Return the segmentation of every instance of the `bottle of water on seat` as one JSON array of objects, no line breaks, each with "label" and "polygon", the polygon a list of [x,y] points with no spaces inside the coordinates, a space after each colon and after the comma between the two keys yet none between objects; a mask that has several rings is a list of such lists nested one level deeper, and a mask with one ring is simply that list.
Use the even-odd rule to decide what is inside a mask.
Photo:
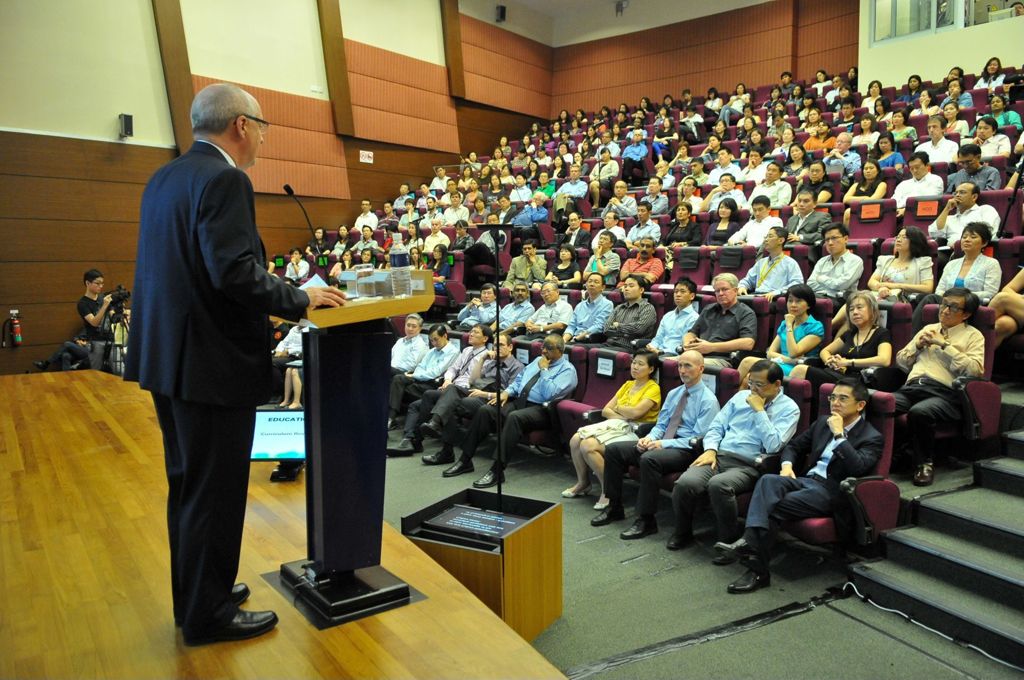
[{"label": "bottle of water on seat", "polygon": [[406,297],[411,295],[411,271],[409,251],[399,238],[397,238],[390,251],[390,265],[393,295],[396,297]]}]

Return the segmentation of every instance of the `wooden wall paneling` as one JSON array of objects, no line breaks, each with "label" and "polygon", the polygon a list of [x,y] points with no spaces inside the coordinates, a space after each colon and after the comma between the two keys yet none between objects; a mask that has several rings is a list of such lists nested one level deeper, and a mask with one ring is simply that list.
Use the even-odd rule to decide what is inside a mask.
[{"label": "wooden wall paneling", "polygon": [[548,116],[538,117],[524,115],[469,101],[459,101],[456,106],[458,118],[459,140],[460,148],[464,154],[474,150],[480,155],[489,155],[502,135],[508,135],[510,139],[520,137],[528,130],[532,122],[542,118],[542,123]]},{"label": "wooden wall paneling", "polygon": [[93,221],[5,218],[0,218],[0,241],[3,245],[2,261],[35,261],[41,258],[51,260],[89,263],[111,257],[134,259],[137,241],[138,225],[133,221]]},{"label": "wooden wall paneling", "polygon": [[0,175],[27,175],[41,177],[89,179],[107,181],[145,183],[157,167],[173,159],[176,155],[175,150],[114,142],[89,141],[52,136],[0,131]]},{"label": "wooden wall paneling", "polygon": [[179,152],[184,153],[191,145],[193,140],[189,113],[194,93],[192,89],[191,74],[187,46],[181,13],[180,0],[152,0],[152,5],[173,131]]},{"label": "wooden wall paneling", "polygon": [[446,71],[448,88],[448,94],[453,97],[464,98],[466,94],[461,18],[458,7],[458,0],[440,0],[442,29],[445,52]]},{"label": "wooden wall paneling", "polygon": [[42,261],[30,262],[5,262],[0,271],[0,290],[11,291],[10,302],[21,305],[33,303],[70,303],[74,314],[73,305],[81,296],[84,289],[82,276],[87,269],[96,268],[103,272],[107,290],[113,290],[118,283],[128,288],[132,285],[134,273],[134,249],[130,260],[103,259],[87,262]]},{"label": "wooden wall paneling", "polygon": [[338,0],[317,0],[317,5],[324,62],[331,107],[334,130],[337,134],[346,135],[354,134],[351,97],[349,86],[347,58],[345,53],[343,28]]},{"label": "wooden wall paneling", "polygon": [[100,221],[134,221],[138,219],[139,206],[143,185],[139,184],[11,175],[6,175],[0,182],[0,205],[3,211],[0,216],[27,219],[81,220]]}]

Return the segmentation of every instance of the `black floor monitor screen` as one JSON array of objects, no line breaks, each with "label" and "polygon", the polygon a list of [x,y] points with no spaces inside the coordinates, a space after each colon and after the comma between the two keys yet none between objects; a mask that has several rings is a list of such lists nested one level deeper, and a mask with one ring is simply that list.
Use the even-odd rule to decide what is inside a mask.
[{"label": "black floor monitor screen", "polygon": [[492,539],[504,537],[520,526],[527,522],[528,518],[461,505],[455,505],[436,516],[424,522],[424,526],[432,529],[475,538],[488,538]]},{"label": "black floor monitor screen", "polygon": [[301,461],[305,459],[304,413],[300,410],[257,410],[251,459],[255,461]]}]

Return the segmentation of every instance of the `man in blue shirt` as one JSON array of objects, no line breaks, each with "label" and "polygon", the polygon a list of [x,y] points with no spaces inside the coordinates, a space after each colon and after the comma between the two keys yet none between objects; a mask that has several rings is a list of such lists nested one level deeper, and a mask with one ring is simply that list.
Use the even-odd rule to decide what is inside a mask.
[{"label": "man in blue shirt", "polygon": [[389,395],[389,429],[397,429],[398,425],[397,417],[404,402],[420,398],[428,390],[436,386],[445,372],[458,355],[459,351],[449,340],[447,327],[443,324],[435,324],[430,331],[429,338],[432,349],[426,352],[418,364],[411,372],[401,373],[392,377]]},{"label": "man in blue shirt", "polygon": [[785,521],[816,517],[837,517],[837,524],[842,524],[841,518],[850,512],[839,487],[846,478],[867,475],[875,467],[883,451],[884,437],[862,417],[870,397],[866,387],[860,380],[845,378],[838,383],[829,397],[830,415],[819,418],[811,427],[791,441],[783,450],[780,474],[765,474],[756,484],[747,513],[744,535],[734,543],[715,543],[715,551],[728,558],[737,558],[749,570],[726,588],[729,593],[746,593],[770,585],[769,562],[773,543],[781,524]]},{"label": "man in blue shirt", "polygon": [[617,142],[612,139],[612,135],[610,131],[606,130],[601,134],[601,145],[596,149],[595,157],[600,157],[600,153],[607,148],[609,151],[611,158],[616,158],[620,156],[621,151]]},{"label": "man in blue shirt", "polygon": [[592,272],[587,275],[585,284],[586,294],[582,301],[574,308],[572,318],[563,335],[564,342],[585,342],[591,334],[603,332],[606,323],[613,310],[613,303],[603,295],[605,287],[602,275],[596,272]]},{"label": "man in blue shirt", "polygon": [[753,264],[747,274],[739,283],[738,294],[743,295],[750,293],[763,296],[770,300],[792,286],[804,282],[802,271],[794,259],[785,255],[783,250],[788,234],[785,228],[776,226],[769,229],[762,243],[764,255]]},{"label": "man in blue shirt", "polygon": [[[750,389],[740,391],[726,404],[715,418],[703,440],[704,451],[676,481],[672,494],[672,502],[677,521],[675,531],[666,546],[669,550],[681,549],[691,542],[693,515],[700,497],[707,493],[715,517],[718,540],[727,543],[735,541],[739,535],[736,496],[752,490],[760,474],[755,465],[757,455],[779,453],[796,430],[800,415],[799,406],[782,392],[782,370],[776,363],[766,359],[753,364],[748,381]],[[714,559],[716,564],[727,564],[734,561],[724,554]]]},{"label": "man in blue shirt", "polygon": [[[473,460],[478,446],[495,428],[499,404],[503,418],[496,459],[486,474],[472,484],[476,488],[489,488],[504,480],[504,469],[508,459],[528,432],[551,427],[553,410],[549,404],[567,397],[575,390],[578,380],[576,369],[564,355],[564,342],[559,334],[550,334],[544,338],[540,357],[530,363],[508,388],[493,397],[476,412],[465,434],[460,458],[442,473],[444,477],[452,477],[474,471]],[[450,439],[446,438],[442,452],[451,451]]]},{"label": "man in blue shirt", "polygon": [[396,342],[391,351],[391,372],[392,376],[413,371],[429,348],[429,339],[421,334],[423,318],[418,314],[414,313],[408,315],[405,320],[405,335]]},{"label": "man in blue shirt", "polygon": [[661,241],[661,228],[659,224],[651,220],[651,206],[648,202],[644,200],[637,205],[637,223],[627,232],[626,241],[626,247],[631,250],[637,247],[638,242],[644,238],[648,238],[652,240],[655,245]]},{"label": "man in blue shirt", "polygon": [[673,294],[675,309],[664,314],[655,337],[647,343],[645,349],[658,354],[663,358],[676,356],[681,348],[685,334],[691,329],[698,317],[698,313],[693,304],[697,291],[697,284],[686,276],[675,283]]},{"label": "man in blue shirt", "polygon": [[852,183],[856,174],[861,168],[862,163],[860,155],[852,149],[852,135],[847,132],[842,132],[837,136],[835,148],[824,156],[823,161],[828,172],[839,172],[841,176],[841,181],[844,187],[849,187]]},{"label": "man in blue shirt", "polygon": [[553,221],[559,224],[568,212],[578,212],[576,202],[586,196],[589,187],[587,183],[580,178],[581,170],[579,165],[573,164],[570,168],[569,179],[557,188],[553,196]]},{"label": "man in blue shirt", "polygon": [[644,162],[648,154],[648,146],[644,143],[642,131],[634,131],[631,137],[632,141],[622,152],[622,177],[632,186],[639,186],[647,181],[647,170]]},{"label": "man in blue shirt", "polygon": [[526,323],[534,313],[535,309],[530,299],[530,288],[524,283],[516,283],[512,290],[512,302],[502,308],[497,320],[502,334],[514,334],[518,331],[525,328]]},{"label": "man in blue shirt", "polygon": [[478,324],[492,326],[495,319],[497,308],[496,298],[497,294],[497,287],[491,283],[486,283],[481,288],[480,296],[474,298],[467,302],[465,307],[459,313],[457,319],[459,328],[467,330]]},{"label": "man in blue shirt", "polygon": [[604,493],[609,500],[608,507],[590,521],[592,526],[602,526],[625,517],[622,499],[622,481],[628,468],[633,465],[640,466],[641,476],[636,509],[637,519],[631,528],[619,535],[624,540],[638,539],[658,532],[655,516],[660,482],[665,474],[684,471],[695,459],[690,440],[703,436],[720,410],[716,397],[703,381],[704,361],[701,353],[690,350],[677,358],[678,370],[682,385],[674,389],[666,396],[657,421],[653,428],[637,442],[610,443],[605,449]]}]

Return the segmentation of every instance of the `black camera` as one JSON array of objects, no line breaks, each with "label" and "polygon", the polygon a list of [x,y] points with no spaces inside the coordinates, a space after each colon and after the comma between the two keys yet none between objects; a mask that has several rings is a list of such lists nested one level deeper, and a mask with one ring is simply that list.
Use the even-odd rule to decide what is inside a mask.
[{"label": "black camera", "polygon": [[110,293],[110,303],[112,308],[123,308],[124,304],[131,296],[131,292],[119,284],[114,291]]}]

